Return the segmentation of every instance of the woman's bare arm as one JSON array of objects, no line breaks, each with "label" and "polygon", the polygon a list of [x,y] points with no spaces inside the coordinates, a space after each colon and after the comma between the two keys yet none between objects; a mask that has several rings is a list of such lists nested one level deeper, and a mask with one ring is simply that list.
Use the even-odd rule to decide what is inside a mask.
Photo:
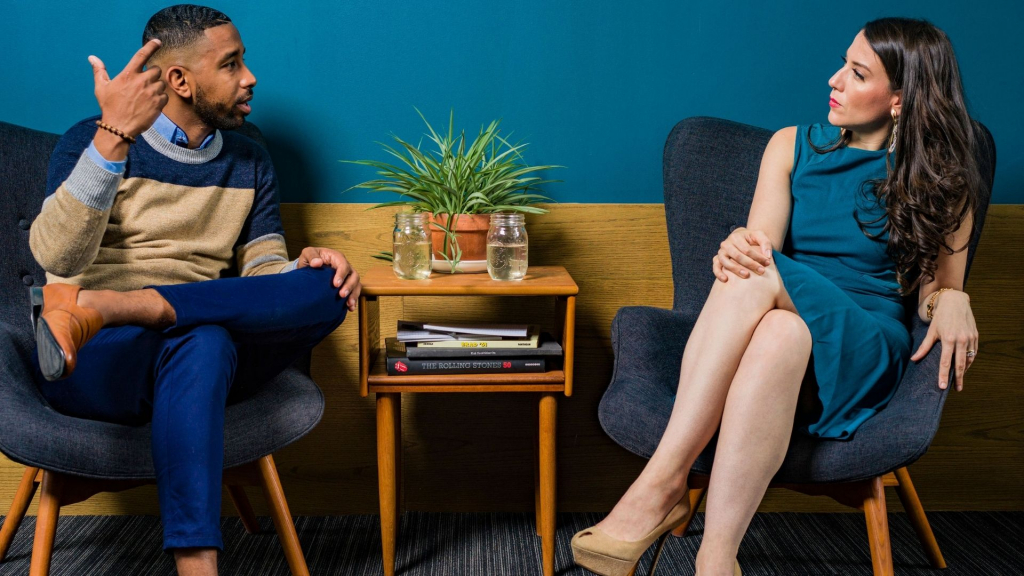
[{"label": "woman's bare arm", "polygon": [[[941,288],[952,288],[956,290],[963,290],[967,258],[967,249],[952,254],[948,254],[941,250],[937,258],[935,278],[920,285],[918,310],[920,318],[927,323],[927,303],[934,292]],[[970,239],[973,228],[973,217],[969,214],[960,228],[947,239],[948,244],[955,250],[966,246]],[[942,295],[938,301],[946,296]]]},{"label": "woman's bare arm", "polygon": [[784,241],[789,222],[791,207],[791,175],[794,164],[794,152],[797,127],[782,128],[774,134],[764,152],[746,228],[763,231],[771,241],[774,248],[780,249]]},{"label": "woman's bare arm", "polygon": [[712,271],[721,282],[728,282],[728,271],[741,278],[747,278],[752,273],[762,274],[770,262],[771,250],[782,246],[789,221],[791,205],[791,175],[793,164],[796,128],[790,127],[777,131],[767,145],[763,155],[747,225],[733,230],[727,238],[721,242],[718,254],[713,258]]},{"label": "woman's bare arm", "polygon": [[[936,297],[933,314],[927,334],[918,349],[911,357],[911,361],[920,361],[925,357],[936,342],[941,342],[941,353],[939,365],[938,385],[942,390],[948,386],[951,368],[953,369],[955,386],[958,391],[963,389],[963,376],[973,362],[979,346],[979,336],[969,298],[962,290],[967,259],[967,250],[952,253],[939,252],[935,277],[921,284],[919,295],[919,316],[927,323],[927,303],[939,288],[954,288]],[[974,221],[969,216],[949,239],[949,244],[954,250],[966,246],[970,239]]]}]

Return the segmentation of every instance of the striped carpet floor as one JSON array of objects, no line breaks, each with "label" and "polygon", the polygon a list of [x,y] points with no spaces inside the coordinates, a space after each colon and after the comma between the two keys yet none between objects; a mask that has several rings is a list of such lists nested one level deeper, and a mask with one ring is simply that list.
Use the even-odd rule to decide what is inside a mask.
[{"label": "striped carpet floor", "polygon": [[[540,541],[534,532],[532,514],[499,514],[409,513],[402,518],[398,552],[398,573],[409,576],[539,575]],[[768,513],[756,515],[738,554],[745,575],[871,575],[870,558],[862,514],[786,514]],[[973,513],[930,513],[929,518],[950,568],[932,571],[904,514],[889,514],[896,575],[1024,575],[1024,512]],[[174,575],[172,559],[160,551],[161,531],[159,520],[153,517],[109,516],[98,517],[71,516],[60,519],[51,576]],[[296,525],[312,575],[378,575],[382,573],[378,520],[375,515],[328,517],[297,517]],[[260,518],[264,533],[247,536],[237,518],[224,518],[223,525],[227,553],[220,558],[222,575],[288,575],[288,570],[269,518]],[[657,574],[693,575],[693,562],[701,537],[704,517],[697,515],[686,538],[670,539]],[[589,573],[572,565],[569,541],[574,533],[598,521],[600,514],[563,514],[559,516],[556,568],[559,576],[582,576]],[[27,518],[0,569],[0,575],[27,574],[35,518]],[[653,548],[636,574],[646,576]]]}]

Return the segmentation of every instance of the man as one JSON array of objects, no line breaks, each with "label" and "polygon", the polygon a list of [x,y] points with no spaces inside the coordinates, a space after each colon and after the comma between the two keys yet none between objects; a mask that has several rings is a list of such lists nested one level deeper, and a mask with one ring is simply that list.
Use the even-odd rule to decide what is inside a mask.
[{"label": "man", "polygon": [[101,116],[75,124],[60,140],[50,161],[46,201],[29,234],[33,254],[47,272],[48,286],[33,291],[41,391],[53,408],[73,416],[129,424],[152,422],[153,451],[166,549],[173,551],[179,574],[216,574],[217,550],[223,548],[219,525],[223,455],[223,420],[229,391],[243,391],[271,379],[336,328],[359,299],[359,277],[340,253],[324,248],[305,248],[298,259],[289,263],[279,215],[277,179],[268,154],[250,138],[226,130],[240,127],[249,113],[256,79],[245,65],[240,34],[226,15],[206,7],[179,4],[160,11],[149,20],[143,35],[143,45],[120,74],[110,78],[102,61],[90,55]]}]

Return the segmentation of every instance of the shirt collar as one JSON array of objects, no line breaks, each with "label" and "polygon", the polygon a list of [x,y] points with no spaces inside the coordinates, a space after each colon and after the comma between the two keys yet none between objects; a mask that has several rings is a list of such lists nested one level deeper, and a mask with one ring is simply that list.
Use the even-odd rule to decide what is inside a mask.
[{"label": "shirt collar", "polygon": [[[155,130],[169,142],[181,147],[188,147],[189,140],[187,134],[170,119],[165,114],[161,113],[152,126]],[[203,141],[197,148],[202,149],[209,145],[217,131],[213,130]]]}]

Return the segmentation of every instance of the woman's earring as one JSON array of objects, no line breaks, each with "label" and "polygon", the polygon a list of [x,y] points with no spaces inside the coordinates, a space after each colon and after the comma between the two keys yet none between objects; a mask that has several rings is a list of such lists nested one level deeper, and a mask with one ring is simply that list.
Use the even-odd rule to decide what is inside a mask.
[{"label": "woman's earring", "polygon": [[898,117],[893,109],[891,112],[894,124],[890,139],[890,143],[888,149],[888,153],[893,153],[896,147],[896,142],[898,131]]}]

